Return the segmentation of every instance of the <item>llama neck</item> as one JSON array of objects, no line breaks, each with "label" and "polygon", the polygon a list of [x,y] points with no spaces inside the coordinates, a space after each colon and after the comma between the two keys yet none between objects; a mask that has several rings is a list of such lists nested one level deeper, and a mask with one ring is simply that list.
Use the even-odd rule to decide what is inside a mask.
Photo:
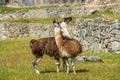
[{"label": "llama neck", "polygon": [[63,39],[62,34],[60,28],[55,28],[55,41],[58,48],[62,48],[63,43]]},{"label": "llama neck", "polygon": [[67,29],[67,24],[64,22],[63,21],[60,25],[62,28],[63,36],[66,37],[71,38],[71,37]]}]

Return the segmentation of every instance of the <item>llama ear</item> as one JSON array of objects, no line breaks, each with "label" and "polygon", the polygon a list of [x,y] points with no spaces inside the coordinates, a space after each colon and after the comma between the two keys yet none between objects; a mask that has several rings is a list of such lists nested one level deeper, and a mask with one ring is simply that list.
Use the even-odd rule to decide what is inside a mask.
[{"label": "llama ear", "polygon": [[55,18],[53,20],[53,24],[57,22]]},{"label": "llama ear", "polygon": [[62,19],[64,20],[63,21],[67,23],[69,23],[72,19],[72,17],[66,17]]},{"label": "llama ear", "polygon": [[53,21],[53,23],[55,26],[59,26],[59,24],[55,18]]}]

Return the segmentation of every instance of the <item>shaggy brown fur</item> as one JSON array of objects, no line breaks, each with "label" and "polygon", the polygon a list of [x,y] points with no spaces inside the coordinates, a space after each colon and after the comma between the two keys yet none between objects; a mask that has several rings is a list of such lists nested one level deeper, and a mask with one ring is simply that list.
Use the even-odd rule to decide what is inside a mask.
[{"label": "shaggy brown fur", "polygon": [[59,52],[55,42],[55,38],[53,37],[49,37],[47,38],[42,38],[37,40],[33,39],[30,41],[30,47],[32,52],[35,57],[35,60],[33,62],[33,66],[37,74],[38,73],[39,75],[38,64],[38,63],[42,58],[45,52],[45,54],[51,56],[52,57],[53,55],[56,61],[57,68],[57,72],[59,72],[59,66],[60,62],[59,64],[59,59],[60,55],[59,57]]},{"label": "shaggy brown fur", "polygon": [[82,48],[78,41],[74,39],[69,39],[71,40],[66,40],[64,41],[62,47],[63,45],[63,50],[66,50],[68,54],[69,52],[70,56],[71,57],[75,57],[82,52]]},{"label": "shaggy brown fur", "polygon": [[42,57],[45,52],[46,55],[53,56],[54,56],[55,59],[58,59],[59,57],[58,53],[58,49],[55,42],[55,38],[54,37],[51,37],[47,38],[42,38],[37,40],[33,39],[30,41],[30,45],[33,55],[35,55],[36,58],[39,58],[41,56]]},{"label": "shaggy brown fur", "polygon": [[[79,42],[76,40],[75,39],[63,39],[63,32],[60,30],[61,31],[55,32],[55,36],[56,37],[55,39],[57,44],[57,46],[61,52],[64,51],[71,56],[70,57],[75,57],[82,52],[82,47]],[[58,35],[58,38],[57,38]],[[63,57],[61,56],[61,57]],[[61,55],[61,54],[60,54]]]}]

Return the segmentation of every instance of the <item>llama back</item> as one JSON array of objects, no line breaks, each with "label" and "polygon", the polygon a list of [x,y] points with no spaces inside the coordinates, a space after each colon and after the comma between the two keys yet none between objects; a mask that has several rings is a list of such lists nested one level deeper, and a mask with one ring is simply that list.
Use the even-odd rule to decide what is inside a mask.
[{"label": "llama back", "polygon": [[54,37],[50,37],[48,40],[46,45],[45,46],[45,53],[50,56],[56,56],[54,55],[58,56],[58,51],[59,53],[58,48],[56,44],[55,39]]},{"label": "llama back", "polygon": [[37,57],[37,56],[40,57],[38,56],[43,55],[45,46],[48,40],[47,38],[42,38],[37,40],[33,39],[31,40],[30,43],[30,47],[33,54],[34,55]]},{"label": "llama back", "polygon": [[[63,45],[66,50],[67,48],[67,53],[68,53],[72,54],[70,55],[74,57],[78,55],[82,52],[82,47],[80,43],[78,43],[80,42],[74,39],[68,39],[70,40],[65,40],[64,45]],[[72,47],[71,48],[71,46],[72,46]]]}]

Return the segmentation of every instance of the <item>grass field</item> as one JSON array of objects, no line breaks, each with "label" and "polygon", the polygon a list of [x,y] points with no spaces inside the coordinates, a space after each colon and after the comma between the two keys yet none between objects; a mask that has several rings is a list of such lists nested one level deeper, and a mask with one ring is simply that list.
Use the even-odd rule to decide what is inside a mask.
[{"label": "grass field", "polygon": [[[80,55],[88,55],[99,56],[103,59],[104,63],[96,62],[83,62],[85,63],[76,62],[76,68],[77,74],[73,74],[71,71],[70,74],[66,74],[62,69],[62,64],[60,67],[60,73],[57,73],[56,71],[56,67],[54,63],[55,62],[54,59],[47,56],[44,56],[42,60],[39,64],[39,69],[41,72],[39,75],[35,73],[32,66],[32,62],[34,58],[34,57],[31,52],[29,46],[29,42],[31,38],[13,38],[15,39],[0,40],[0,80],[120,80],[120,55],[116,55],[113,53],[98,53],[88,52],[84,52]],[[72,68],[69,69],[72,71]]]}]

